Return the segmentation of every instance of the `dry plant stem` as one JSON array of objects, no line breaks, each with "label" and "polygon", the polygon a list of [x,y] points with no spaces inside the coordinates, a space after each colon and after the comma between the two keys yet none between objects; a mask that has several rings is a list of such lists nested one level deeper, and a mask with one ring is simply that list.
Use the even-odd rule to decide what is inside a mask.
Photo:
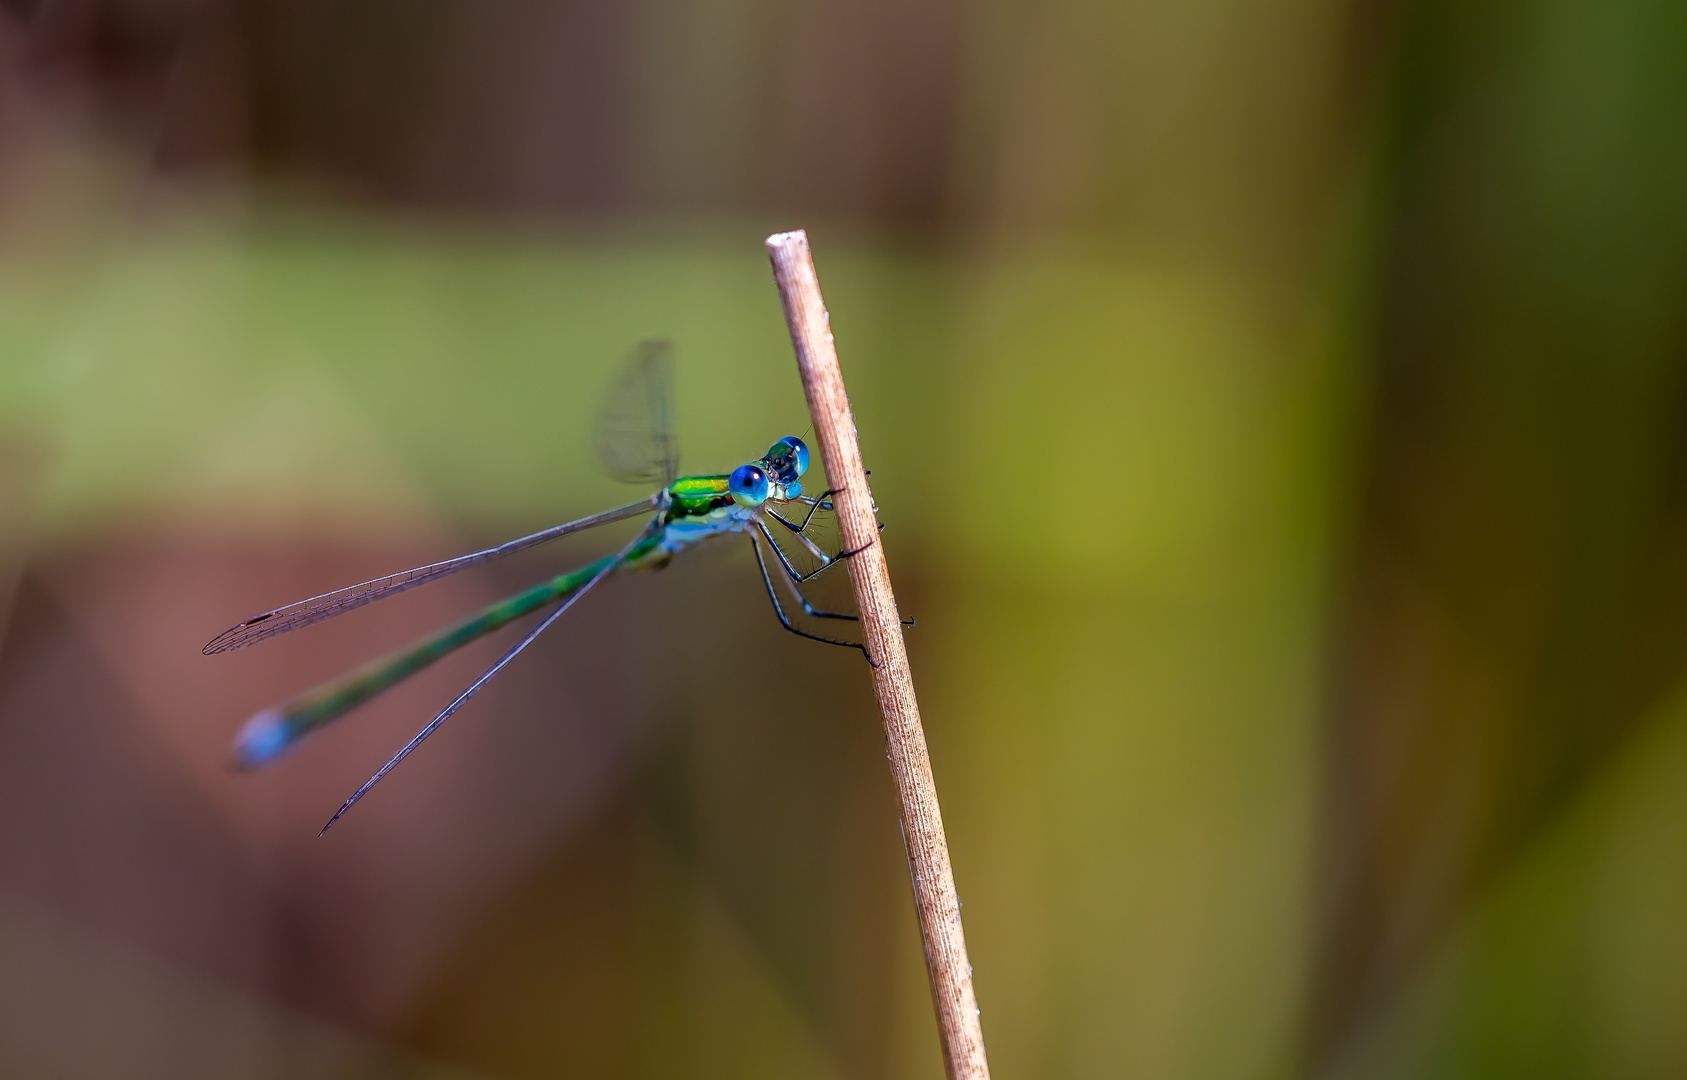
[{"label": "dry plant stem", "polygon": [[899,621],[856,432],[805,231],[771,235],[766,242],[794,346],[826,474],[838,492],[833,498],[844,549],[863,549],[847,561],[867,650],[874,664],[873,680],[883,715],[889,757],[899,797],[903,831],[947,1073],[954,1080],[986,1080],[988,1069],[959,907],[933,777]]}]

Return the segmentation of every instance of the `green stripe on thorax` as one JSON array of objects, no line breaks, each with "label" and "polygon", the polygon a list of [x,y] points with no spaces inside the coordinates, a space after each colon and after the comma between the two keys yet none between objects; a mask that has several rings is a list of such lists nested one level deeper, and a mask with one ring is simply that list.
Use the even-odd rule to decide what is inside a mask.
[{"label": "green stripe on thorax", "polygon": [[728,475],[689,476],[676,480],[668,489],[671,501],[665,520],[672,521],[679,518],[703,514],[732,502],[728,487]]}]

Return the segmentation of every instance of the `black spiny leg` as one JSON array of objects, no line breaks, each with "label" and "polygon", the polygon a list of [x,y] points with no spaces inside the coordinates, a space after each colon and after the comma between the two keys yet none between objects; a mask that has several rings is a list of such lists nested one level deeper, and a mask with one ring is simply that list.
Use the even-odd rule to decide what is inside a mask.
[{"label": "black spiny leg", "polygon": [[[805,613],[814,617],[854,621],[859,621],[859,616],[827,612],[815,608],[807,599],[797,586],[799,582],[808,580],[832,564],[830,562],[805,577],[799,578],[790,565],[781,548],[764,526],[757,524],[766,540],[773,548],[791,577],[790,589],[800,603]],[[839,554],[834,561],[840,561],[866,548],[861,548]],[[909,627],[916,625],[913,619],[901,620],[902,625]],[[760,555],[758,546],[758,559]]]},{"label": "black spiny leg", "polygon": [[807,522],[806,517],[803,525],[795,524],[771,508],[765,508],[764,513],[795,535],[798,541],[822,564],[822,568],[838,558],[826,552],[810,539],[804,532]]},{"label": "black spiny leg", "polygon": [[837,494],[837,489],[829,489],[816,498],[812,499],[805,497],[798,500],[809,504],[809,509],[797,531],[805,530],[816,511],[822,509],[830,511],[834,509],[832,504],[826,501],[831,496]]},{"label": "black spiny leg", "polygon": [[[810,552],[824,563],[856,554],[870,546],[870,543],[859,548],[840,552],[835,556],[828,554],[805,535],[805,530],[812,513],[806,517],[801,525],[795,524],[771,508],[767,508],[764,513],[795,534]],[[881,522],[876,524],[879,532],[885,530],[885,524]]]},{"label": "black spiny leg", "polygon": [[[766,566],[759,542],[753,532],[749,534],[763,581],[776,615],[784,628],[795,635],[819,642],[843,647],[859,649],[870,664],[875,668],[879,666],[869,654],[864,643],[848,643],[820,637],[797,628],[784,610],[777,596],[773,581]],[[804,599],[804,609],[810,607]],[[850,618],[846,616],[830,616],[841,618]]]},{"label": "black spiny leg", "polygon": [[[827,489],[817,497],[799,496],[794,500],[808,505],[810,509],[799,529],[806,529],[810,519],[817,510],[823,509],[829,511],[835,510],[833,504],[827,501],[829,497],[839,493],[843,489]],[[871,470],[866,470],[864,475],[870,479]],[[878,509],[874,503],[873,509],[876,514]]]},{"label": "black spiny leg", "polygon": [[801,574],[792,565],[780,546],[776,543],[763,522],[756,522],[755,526],[773,548],[785,571],[793,582],[801,583],[811,579],[841,560],[851,557],[872,546],[871,542],[861,547],[840,552],[834,556],[827,555],[798,531],[795,526],[774,514],[776,519],[797,533],[806,546],[822,561],[822,565],[808,574]]}]

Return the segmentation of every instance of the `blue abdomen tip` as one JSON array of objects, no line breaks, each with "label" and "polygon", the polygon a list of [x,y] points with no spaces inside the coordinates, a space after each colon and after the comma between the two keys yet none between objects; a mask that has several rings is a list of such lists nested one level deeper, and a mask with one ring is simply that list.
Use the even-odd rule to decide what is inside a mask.
[{"label": "blue abdomen tip", "polygon": [[269,763],[283,754],[291,745],[287,725],[281,711],[272,708],[261,711],[250,718],[240,731],[234,745],[234,764],[237,768],[250,769]]}]

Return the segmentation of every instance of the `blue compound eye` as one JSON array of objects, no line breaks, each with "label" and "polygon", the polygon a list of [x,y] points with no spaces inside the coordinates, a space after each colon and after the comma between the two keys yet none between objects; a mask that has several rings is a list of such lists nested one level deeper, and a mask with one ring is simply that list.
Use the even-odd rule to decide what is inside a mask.
[{"label": "blue compound eye", "polygon": [[795,476],[800,477],[807,472],[809,464],[809,450],[801,440],[794,437],[787,436],[781,439],[780,443],[789,446],[795,461]]},{"label": "blue compound eye", "polygon": [[807,471],[809,460],[808,448],[801,440],[787,435],[774,444],[769,450],[765,459],[776,472],[781,480],[788,484],[793,482]]},{"label": "blue compound eye", "polygon": [[728,483],[729,491],[735,502],[742,506],[751,507],[760,506],[769,496],[769,483],[766,475],[761,468],[751,463],[738,467],[730,476]]}]

